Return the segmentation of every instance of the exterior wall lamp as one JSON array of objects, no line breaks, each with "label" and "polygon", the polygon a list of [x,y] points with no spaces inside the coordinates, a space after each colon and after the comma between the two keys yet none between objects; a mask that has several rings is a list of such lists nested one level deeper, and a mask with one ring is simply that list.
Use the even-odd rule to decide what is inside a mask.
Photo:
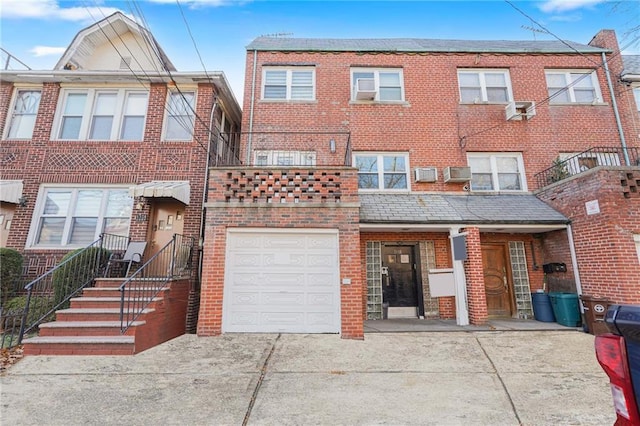
[{"label": "exterior wall lamp", "polygon": [[24,196],[20,196],[22,197],[18,198],[18,206],[22,207],[26,207],[27,205],[27,201],[28,201],[26,197]]}]

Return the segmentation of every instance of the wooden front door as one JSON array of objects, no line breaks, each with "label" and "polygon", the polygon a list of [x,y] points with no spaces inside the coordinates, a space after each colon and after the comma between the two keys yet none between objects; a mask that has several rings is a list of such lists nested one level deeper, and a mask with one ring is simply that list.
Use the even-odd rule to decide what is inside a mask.
[{"label": "wooden front door", "polygon": [[416,280],[415,265],[414,246],[409,246],[391,245],[382,247],[382,264],[384,273],[382,278],[383,296],[383,301],[389,303],[389,307],[406,308],[410,307],[414,308],[418,308],[418,296]]},{"label": "wooden front door", "polygon": [[513,306],[512,287],[510,277],[510,270],[507,258],[507,247],[503,244],[482,244],[483,269],[487,309],[489,317],[511,317],[513,313]]},{"label": "wooden front door", "polygon": [[181,202],[173,201],[157,200],[152,206],[152,222],[151,243],[148,247],[148,257],[152,256],[170,242],[174,234],[183,234],[183,228],[184,206]]}]

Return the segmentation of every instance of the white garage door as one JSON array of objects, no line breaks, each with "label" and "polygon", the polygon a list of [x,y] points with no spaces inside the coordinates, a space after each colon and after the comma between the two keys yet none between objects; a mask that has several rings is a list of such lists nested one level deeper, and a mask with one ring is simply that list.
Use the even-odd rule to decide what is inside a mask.
[{"label": "white garage door", "polygon": [[324,230],[239,229],[227,231],[227,244],[222,329],[226,332],[281,332],[304,333],[340,333],[339,247],[337,231]]}]

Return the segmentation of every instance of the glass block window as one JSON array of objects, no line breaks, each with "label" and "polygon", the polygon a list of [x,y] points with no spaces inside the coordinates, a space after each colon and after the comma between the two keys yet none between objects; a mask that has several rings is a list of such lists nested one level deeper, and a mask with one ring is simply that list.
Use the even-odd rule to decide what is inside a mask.
[{"label": "glass block window", "polygon": [[367,319],[377,320],[383,318],[382,305],[382,290],[381,267],[381,243],[377,241],[368,241],[366,244],[366,272],[367,294]]},{"label": "glass block window", "polygon": [[421,267],[421,271],[423,279],[423,296],[424,302],[425,318],[439,318],[439,305],[438,298],[431,298],[428,282],[428,273],[430,269],[436,269],[436,264],[435,245],[433,241],[421,241],[419,245],[420,251]]},{"label": "glass block window", "polygon": [[510,259],[512,270],[515,298],[518,318],[525,319],[533,318],[530,284],[528,273],[524,242],[516,241],[509,241],[509,247]]}]

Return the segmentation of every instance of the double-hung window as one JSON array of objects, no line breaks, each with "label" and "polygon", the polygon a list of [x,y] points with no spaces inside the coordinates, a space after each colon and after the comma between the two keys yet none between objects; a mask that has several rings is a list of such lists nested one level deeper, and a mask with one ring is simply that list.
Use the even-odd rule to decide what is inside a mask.
[{"label": "double-hung window", "polygon": [[289,151],[267,150],[256,150],[254,153],[254,162],[256,166],[315,166],[316,162],[316,153],[313,151]]},{"label": "double-hung window", "polygon": [[192,140],[193,136],[195,111],[195,92],[174,91],[170,93],[167,104],[167,109],[165,135],[164,140]]},{"label": "double-hung window", "polygon": [[403,76],[402,69],[384,68],[380,69],[362,68],[352,68],[351,73],[352,101],[361,100],[358,92],[370,94],[370,97],[366,100],[381,101],[404,101],[404,95]]},{"label": "double-hung window", "polygon": [[588,70],[583,71],[577,70],[546,70],[545,74],[550,104],[575,103],[591,103],[598,102],[602,99],[596,73]]},{"label": "double-hung window", "polygon": [[279,67],[264,67],[263,74],[262,100],[299,100],[306,101],[315,100],[315,69],[308,67],[283,68]]},{"label": "double-hung window", "polygon": [[637,87],[633,89],[633,93],[635,100],[636,104],[636,108],[640,113],[640,87]]},{"label": "double-hung window", "polygon": [[508,70],[500,69],[479,70],[473,69],[458,69],[458,82],[459,86],[461,103],[506,103],[513,100],[509,75]]},{"label": "double-hung window", "polygon": [[148,91],[117,89],[90,89],[82,90],[70,89],[64,91],[62,99],[61,110],[55,132],[57,139],[70,140],[127,140],[138,141],[143,139],[145,121],[147,109]]},{"label": "double-hung window", "polygon": [[127,188],[113,188],[91,187],[72,188],[66,187],[46,187],[42,191],[37,204],[31,241],[33,246],[48,247],[80,247],[85,246],[98,239],[101,233],[128,236],[133,200],[130,196]]},{"label": "double-hung window", "polygon": [[408,154],[404,153],[358,153],[354,155],[354,162],[355,166],[358,170],[358,188],[364,190],[408,190],[409,174]]},{"label": "double-hung window", "polygon": [[9,126],[8,138],[17,139],[30,139],[32,136],[41,96],[41,90],[24,89],[26,90],[19,89],[16,93],[15,100]]},{"label": "double-hung window", "polygon": [[477,191],[527,191],[526,186],[523,161],[521,153],[468,153],[468,163],[471,169],[471,189]]}]

